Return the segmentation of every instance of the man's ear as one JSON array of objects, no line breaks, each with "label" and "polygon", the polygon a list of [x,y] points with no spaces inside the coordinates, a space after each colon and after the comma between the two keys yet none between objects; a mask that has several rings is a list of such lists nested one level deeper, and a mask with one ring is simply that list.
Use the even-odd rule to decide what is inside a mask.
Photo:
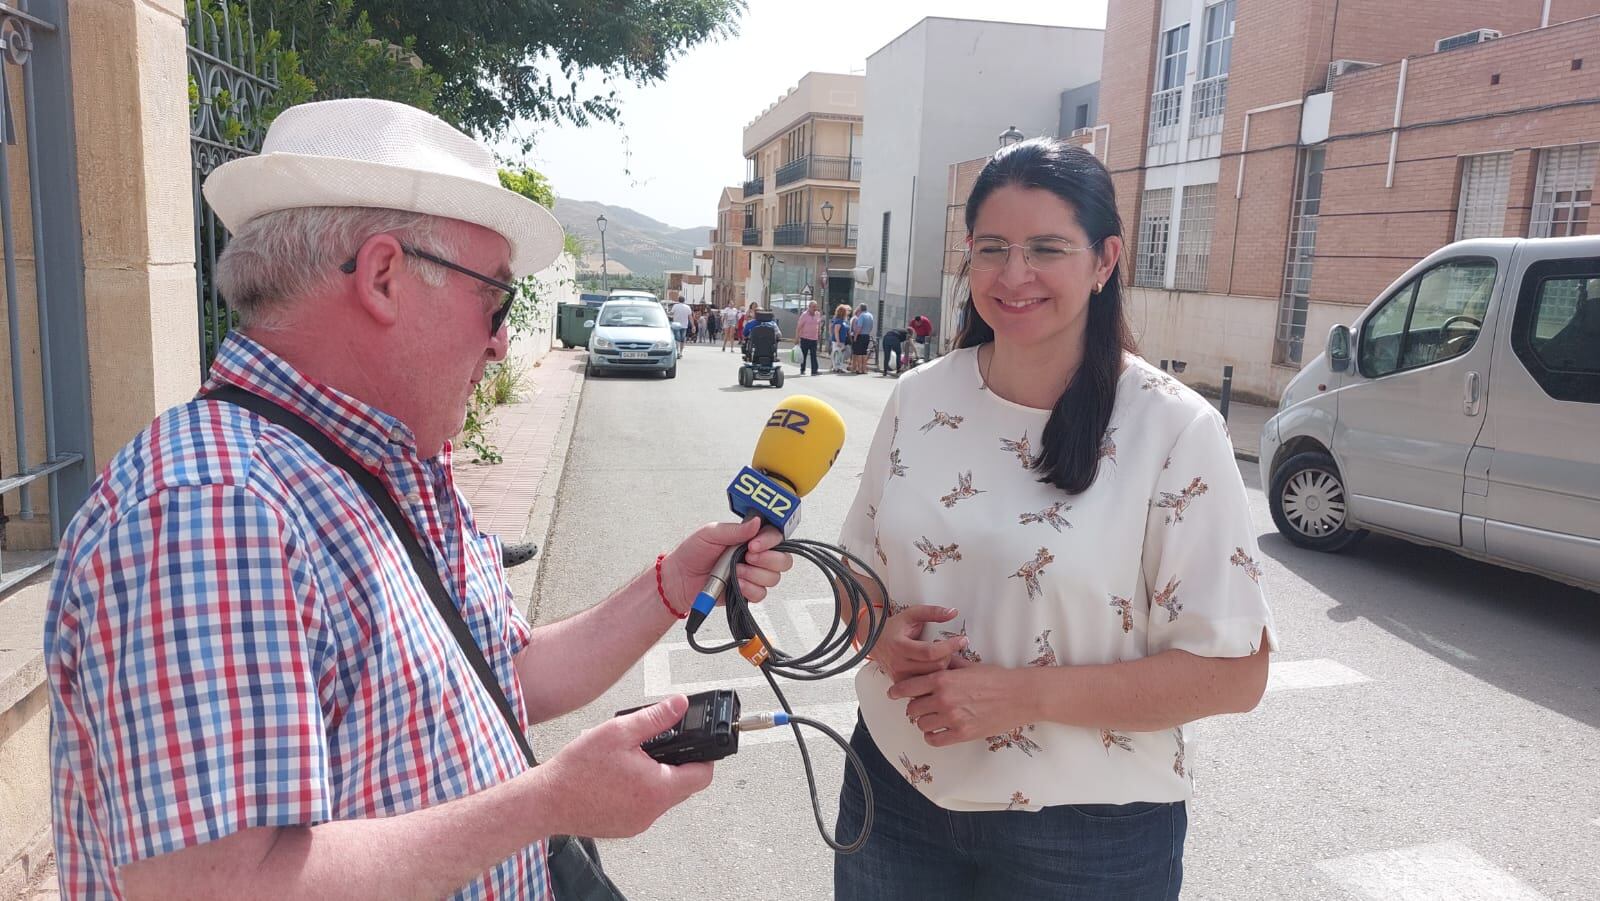
[{"label": "man's ear", "polygon": [[399,297],[400,279],[406,266],[405,254],[398,240],[393,235],[381,234],[368,239],[357,252],[355,259],[356,267],[352,276],[354,297],[361,310],[381,325],[391,326],[399,319]]}]

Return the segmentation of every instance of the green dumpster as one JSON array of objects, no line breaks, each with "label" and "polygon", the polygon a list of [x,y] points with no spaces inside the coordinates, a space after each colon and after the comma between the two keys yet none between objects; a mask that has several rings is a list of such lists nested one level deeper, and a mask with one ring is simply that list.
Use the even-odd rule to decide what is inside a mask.
[{"label": "green dumpster", "polygon": [[584,304],[562,303],[557,306],[556,338],[566,347],[586,347],[593,328],[593,321],[598,312],[595,307]]}]

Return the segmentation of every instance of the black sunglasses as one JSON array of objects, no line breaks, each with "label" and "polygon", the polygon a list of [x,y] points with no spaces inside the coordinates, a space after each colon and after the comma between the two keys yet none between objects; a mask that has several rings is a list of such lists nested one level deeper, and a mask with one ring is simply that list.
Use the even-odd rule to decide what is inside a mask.
[{"label": "black sunglasses", "polygon": [[[406,255],[415,257],[465,275],[504,292],[505,296],[493,315],[491,321],[491,337],[497,334],[508,316],[517,290],[515,286],[490,277],[430,253],[402,243],[401,248]],[[358,261],[353,257],[338,268],[346,274],[354,274]]]}]

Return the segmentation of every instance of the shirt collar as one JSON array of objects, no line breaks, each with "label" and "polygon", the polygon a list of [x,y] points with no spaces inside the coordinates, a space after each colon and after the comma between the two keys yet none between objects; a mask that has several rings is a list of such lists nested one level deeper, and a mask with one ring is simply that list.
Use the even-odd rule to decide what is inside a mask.
[{"label": "shirt collar", "polygon": [[237,332],[232,332],[226,338],[212,366],[200,396],[225,385],[231,385],[267,398],[301,416],[325,433],[346,451],[373,469],[381,469],[381,462],[401,452],[415,453],[415,439],[410,429],[397,418],[335,389],[309,380],[286,361],[255,341]]}]

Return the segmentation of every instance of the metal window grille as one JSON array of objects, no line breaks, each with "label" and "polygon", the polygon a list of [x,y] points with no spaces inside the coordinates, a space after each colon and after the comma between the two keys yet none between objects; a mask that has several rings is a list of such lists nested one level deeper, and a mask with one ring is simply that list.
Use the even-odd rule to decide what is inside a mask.
[{"label": "metal window grille", "polygon": [[1207,272],[1209,253],[1211,245],[1216,202],[1216,184],[1187,186],[1183,188],[1178,236],[1179,245],[1175,273],[1175,288],[1182,290],[1204,291],[1207,287]]},{"label": "metal window grille", "polygon": [[1284,282],[1275,339],[1274,359],[1276,363],[1298,365],[1302,360],[1319,217],[1325,149],[1314,146],[1303,153],[1292,214]]},{"label": "metal window grille", "polygon": [[1155,146],[1177,140],[1181,118],[1182,86],[1154,93],[1151,98],[1148,145]]},{"label": "metal window grille", "polygon": [[1141,205],[1139,241],[1136,257],[1134,284],[1142,286],[1153,287],[1164,287],[1171,226],[1172,189],[1156,189],[1144,191]]},{"label": "metal window grille", "polygon": [[1463,163],[1461,184],[1459,195],[1456,240],[1480,237],[1502,237],[1508,195],[1512,156],[1509,152],[1469,157]]},{"label": "metal window grille", "polygon": [[1225,74],[1195,83],[1191,99],[1191,116],[1190,137],[1200,137],[1221,132],[1226,102],[1229,77]]},{"label": "metal window grille", "polygon": [[1600,143],[1549,148],[1541,151],[1529,237],[1555,237],[1588,234],[1592,196],[1597,164],[1600,159]]}]

